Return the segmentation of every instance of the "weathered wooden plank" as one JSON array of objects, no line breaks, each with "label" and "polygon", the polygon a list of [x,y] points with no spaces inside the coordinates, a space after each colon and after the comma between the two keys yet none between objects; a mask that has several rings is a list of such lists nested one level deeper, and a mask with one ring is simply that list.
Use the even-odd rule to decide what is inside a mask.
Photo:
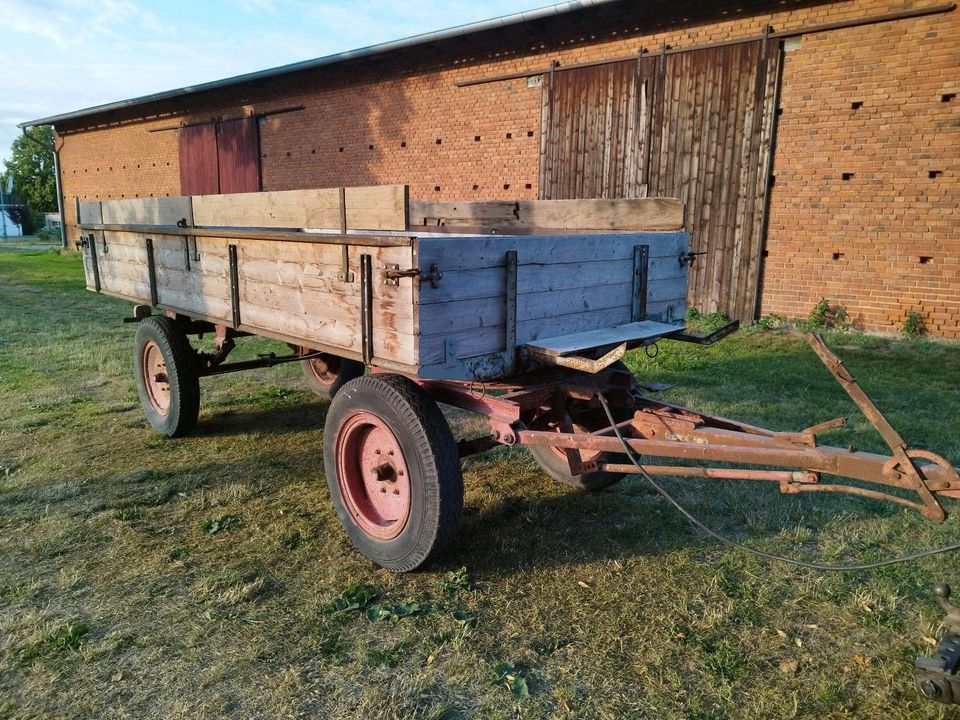
[{"label": "weathered wooden plank", "polygon": [[[538,263],[522,264],[518,266],[517,295],[531,293],[564,290],[574,288],[588,288],[632,278],[633,270],[632,263],[622,260],[544,264]],[[505,268],[494,267],[471,270],[445,271],[437,289],[426,285],[421,289],[419,302],[423,305],[445,302],[493,297],[503,298],[506,287]],[[650,259],[648,265],[648,286],[652,287],[662,280],[687,277],[687,269],[680,265],[676,257],[669,255]]]},{"label": "weathered wooden plank", "polygon": [[542,264],[587,262],[617,260],[632,260],[634,246],[642,244],[649,244],[651,257],[678,257],[687,248],[687,236],[683,233],[625,233],[623,234],[548,236],[481,236],[466,238],[419,238],[419,263],[424,268],[436,263],[442,272],[505,266],[505,253],[509,250],[517,250],[520,264],[538,263]]},{"label": "weathered wooden plank", "polygon": [[[541,338],[624,324],[630,321],[630,307],[617,307],[570,315],[534,319],[517,323],[517,342],[522,344]],[[473,330],[437,335],[421,336],[419,360],[420,366],[445,362],[445,342],[448,337],[455,341],[457,358],[464,358],[487,353],[504,351],[505,334],[503,325],[487,328],[482,331]]]},{"label": "weathered wooden plank", "polygon": [[632,230],[665,231],[681,229],[684,224],[684,209],[681,201],[671,198],[637,198],[625,200],[597,199],[571,200],[428,202],[415,202],[410,204],[410,227],[446,225],[472,225],[484,227],[558,229],[579,231],[586,230]]},{"label": "weathered wooden plank", "polygon": [[173,225],[182,220],[189,220],[191,216],[191,196],[178,196],[176,197],[159,197],[101,201],[102,207],[102,223],[107,224],[142,224]]},{"label": "weathered wooden plank", "polygon": [[82,224],[98,224],[102,222],[101,205],[101,201],[83,201],[79,203],[79,222]]},{"label": "weathered wooden plank", "polygon": [[[360,324],[354,320],[349,322],[265,307],[241,299],[240,312],[242,322],[246,326],[271,330],[299,339],[309,346],[311,341],[360,353]],[[373,337],[374,355],[413,365],[416,360],[415,341],[414,337],[382,329],[374,330]]]},{"label": "weathered wooden plank", "polygon": [[679,326],[649,321],[639,321],[615,327],[600,329],[531,341],[525,343],[545,354],[556,356],[635,341],[659,337],[677,331]]},{"label": "weathered wooden plank", "polygon": [[[201,227],[260,227],[285,228],[339,229],[341,225],[339,188],[318,189],[194,196],[193,201],[194,222]],[[401,185],[383,185],[379,186],[349,188],[345,189],[347,230],[407,230],[408,187]]]}]

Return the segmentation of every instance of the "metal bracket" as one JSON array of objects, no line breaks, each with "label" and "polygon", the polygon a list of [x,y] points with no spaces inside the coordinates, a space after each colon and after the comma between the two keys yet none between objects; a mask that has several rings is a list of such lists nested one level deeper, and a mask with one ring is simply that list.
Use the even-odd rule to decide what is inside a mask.
[{"label": "metal bracket", "polygon": [[101,282],[99,268],[95,238],[94,234],[90,233],[88,237],[92,270],[94,278],[94,287],[96,292],[100,292],[101,288]]},{"label": "metal bracket", "polygon": [[148,275],[150,291],[151,303],[154,307],[158,305],[158,292],[156,274],[156,269],[154,253],[154,246],[152,238],[145,238],[148,271]]},{"label": "metal bracket", "polygon": [[232,313],[233,326],[235,330],[241,325],[240,310],[239,286],[237,251],[237,245],[228,245],[229,261],[229,269],[230,289]]},{"label": "metal bracket", "polygon": [[[342,282],[352,283],[355,279],[354,273],[349,270],[349,248],[347,244],[341,245],[342,261],[342,270],[337,274],[337,279]],[[345,236],[347,232],[346,204],[344,187],[339,187],[339,194],[340,234]]]},{"label": "metal bracket", "polygon": [[401,278],[408,277],[414,278],[418,283],[425,281],[429,281],[432,288],[438,288],[442,274],[436,264],[432,264],[428,272],[424,273],[418,268],[413,268],[405,270],[400,270],[398,264],[392,263],[384,263],[383,284],[394,287],[399,286],[399,282]]},{"label": "metal bracket", "polygon": [[361,328],[361,351],[364,364],[370,365],[374,356],[372,334],[373,330],[372,291],[372,267],[371,254],[360,254],[360,296]]},{"label": "metal bracket", "polygon": [[638,245],[634,247],[633,262],[633,279],[631,321],[641,321],[646,319],[646,310],[649,267],[649,245]]}]

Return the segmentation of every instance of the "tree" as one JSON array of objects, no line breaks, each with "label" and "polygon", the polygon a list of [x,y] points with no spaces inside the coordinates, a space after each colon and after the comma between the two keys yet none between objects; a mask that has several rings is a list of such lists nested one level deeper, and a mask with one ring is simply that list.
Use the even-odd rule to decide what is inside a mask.
[{"label": "tree", "polygon": [[13,178],[15,192],[31,210],[38,214],[45,212],[55,212],[57,208],[56,185],[54,163],[54,134],[51,126],[40,126],[27,129],[26,134],[16,137],[11,146],[11,158],[4,161],[5,171],[1,178],[5,184],[7,175]]}]

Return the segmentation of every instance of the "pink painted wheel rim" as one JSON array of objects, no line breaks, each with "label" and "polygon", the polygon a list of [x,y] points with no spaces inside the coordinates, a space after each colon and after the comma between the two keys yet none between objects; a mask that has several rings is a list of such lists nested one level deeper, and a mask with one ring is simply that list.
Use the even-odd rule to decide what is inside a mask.
[{"label": "pink painted wheel rim", "polygon": [[157,413],[164,415],[168,414],[170,403],[170,387],[165,360],[159,346],[152,340],[148,340],[143,347],[141,358],[144,385],[150,404]]},{"label": "pink painted wheel rim", "polygon": [[338,379],[341,369],[341,358],[331,355],[323,355],[323,356],[310,359],[306,362],[312,376],[321,384],[325,386],[332,386]]},{"label": "pink painted wheel rim", "polygon": [[335,442],[337,481],[344,506],[357,526],[367,535],[378,540],[391,540],[401,534],[409,518],[411,503],[409,471],[397,437],[383,420],[370,412],[361,411],[347,417],[340,429]]}]

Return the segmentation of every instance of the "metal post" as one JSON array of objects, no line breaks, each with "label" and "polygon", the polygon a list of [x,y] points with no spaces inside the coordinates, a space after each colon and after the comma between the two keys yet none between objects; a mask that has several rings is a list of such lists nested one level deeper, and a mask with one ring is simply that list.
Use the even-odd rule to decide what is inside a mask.
[{"label": "metal post", "polygon": [[2,218],[2,236],[4,240],[8,239],[6,217],[7,219],[7,212],[5,196],[3,185],[4,184],[0,183],[0,218]]}]

